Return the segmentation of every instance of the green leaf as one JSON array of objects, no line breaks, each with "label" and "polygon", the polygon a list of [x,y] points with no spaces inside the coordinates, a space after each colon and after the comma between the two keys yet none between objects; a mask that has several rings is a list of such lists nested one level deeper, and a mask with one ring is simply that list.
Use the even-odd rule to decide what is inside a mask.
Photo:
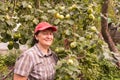
[{"label": "green leaf", "polygon": [[55,14],[57,11],[54,9],[46,11],[49,13]]},{"label": "green leaf", "polygon": [[33,23],[37,25],[39,22],[39,20],[35,18],[33,19]]},{"label": "green leaf", "polygon": [[13,49],[13,45],[9,44],[7,45],[9,46],[7,46],[9,50]]},{"label": "green leaf", "polygon": [[6,36],[6,32],[2,32],[1,35],[1,37],[5,37]]},{"label": "green leaf", "polygon": [[29,4],[25,1],[23,1],[22,4],[23,8],[26,8],[28,5]]},{"label": "green leaf", "polygon": [[[0,4],[0,10],[2,11],[6,11],[7,9],[7,5],[6,7],[5,3],[1,3],[3,4]],[[0,2],[1,2],[1,1],[0,0]]]},{"label": "green leaf", "polygon": [[56,25],[60,23],[60,19],[56,19],[54,22],[55,26]]},{"label": "green leaf", "polygon": [[116,78],[113,80],[120,80],[120,78]]},{"label": "green leaf", "polygon": [[92,53],[94,52],[94,48],[90,48],[89,50],[91,54]]},{"label": "green leaf", "polygon": [[5,32],[2,32],[1,34],[2,40],[0,41],[5,42],[12,40],[11,35]]},{"label": "green leaf", "polygon": [[51,8],[50,2],[49,4],[46,0],[44,3],[44,4],[47,8]]},{"label": "green leaf", "polygon": [[77,70],[79,69],[74,66],[70,66],[69,64],[68,69],[73,72],[74,71],[79,71]]},{"label": "green leaf", "polygon": [[13,46],[15,49],[19,49],[19,44],[15,42],[13,45]]},{"label": "green leaf", "polygon": [[8,20],[6,21],[8,25],[13,26],[14,25],[14,21],[12,20]]},{"label": "green leaf", "polygon": [[5,37],[5,39],[9,41],[13,39],[12,38],[11,35],[7,33]]},{"label": "green leaf", "polygon": [[20,40],[19,38],[19,43],[23,45],[26,44],[27,40],[28,39],[22,38]]},{"label": "green leaf", "polygon": [[48,17],[43,15],[42,17],[41,15],[41,19],[46,20],[47,22],[48,18]]},{"label": "green leaf", "polygon": [[5,16],[4,15],[0,15],[0,20],[2,21],[6,20],[4,18]]},{"label": "green leaf", "polygon": [[74,23],[74,21],[72,20],[66,20],[65,23],[67,23],[71,25],[75,24]]},{"label": "green leaf", "polygon": [[34,16],[29,15],[25,15],[22,17],[26,20],[24,21],[33,20],[34,18]]}]

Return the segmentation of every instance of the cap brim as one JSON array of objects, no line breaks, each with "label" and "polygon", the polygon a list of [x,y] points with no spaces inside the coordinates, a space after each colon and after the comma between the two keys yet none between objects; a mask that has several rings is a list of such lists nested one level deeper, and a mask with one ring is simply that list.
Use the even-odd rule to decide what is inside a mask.
[{"label": "cap brim", "polygon": [[44,27],[39,29],[40,31],[48,29],[52,29],[52,31],[57,31],[57,27],[55,26],[47,26],[49,27]]}]

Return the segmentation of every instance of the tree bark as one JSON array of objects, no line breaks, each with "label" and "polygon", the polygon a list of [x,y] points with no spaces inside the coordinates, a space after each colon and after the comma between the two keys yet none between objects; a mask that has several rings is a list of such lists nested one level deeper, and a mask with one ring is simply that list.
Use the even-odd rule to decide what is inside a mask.
[{"label": "tree bark", "polygon": [[5,0],[0,0],[0,1],[5,2]]},{"label": "tree bark", "polygon": [[40,0],[34,0],[35,6],[37,9],[40,7]]},{"label": "tree bark", "polygon": [[104,0],[104,2],[102,6],[102,11],[101,11],[103,16],[101,16],[101,29],[102,35],[104,39],[106,42],[107,44],[108,42],[109,49],[114,52],[117,53],[118,53],[118,49],[116,48],[115,44],[112,39],[108,30],[108,23],[107,19],[108,15],[107,17],[108,10],[109,0]]},{"label": "tree bark", "polygon": [[107,19],[108,15],[107,17],[108,9],[109,1],[111,0],[104,0],[104,2],[102,6],[102,11],[101,11],[103,16],[101,16],[101,32],[104,39],[108,45],[110,50],[116,54],[113,54],[113,58],[116,60],[116,64],[118,67],[119,69],[120,67],[120,54],[116,46],[115,45],[115,44],[112,39],[108,30],[108,23]]}]

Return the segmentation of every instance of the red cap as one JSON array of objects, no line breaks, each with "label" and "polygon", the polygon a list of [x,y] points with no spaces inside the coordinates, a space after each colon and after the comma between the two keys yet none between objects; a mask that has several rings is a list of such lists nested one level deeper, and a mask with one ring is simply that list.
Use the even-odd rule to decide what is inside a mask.
[{"label": "red cap", "polygon": [[50,28],[54,31],[57,31],[57,27],[50,24],[46,22],[42,22],[40,23],[36,26],[36,27],[34,31],[35,33],[40,30],[44,30]]}]

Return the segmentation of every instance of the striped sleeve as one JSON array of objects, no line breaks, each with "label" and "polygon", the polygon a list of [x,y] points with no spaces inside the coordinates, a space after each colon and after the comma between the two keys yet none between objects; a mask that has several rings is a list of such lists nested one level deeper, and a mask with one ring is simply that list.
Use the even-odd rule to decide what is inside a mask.
[{"label": "striped sleeve", "polygon": [[26,78],[29,74],[32,68],[32,61],[30,55],[26,54],[24,54],[20,56],[17,60],[15,64],[15,66],[14,73],[22,76],[26,76]]},{"label": "striped sleeve", "polygon": [[53,51],[52,50],[53,57],[56,63],[57,63],[59,59],[55,52]]}]

